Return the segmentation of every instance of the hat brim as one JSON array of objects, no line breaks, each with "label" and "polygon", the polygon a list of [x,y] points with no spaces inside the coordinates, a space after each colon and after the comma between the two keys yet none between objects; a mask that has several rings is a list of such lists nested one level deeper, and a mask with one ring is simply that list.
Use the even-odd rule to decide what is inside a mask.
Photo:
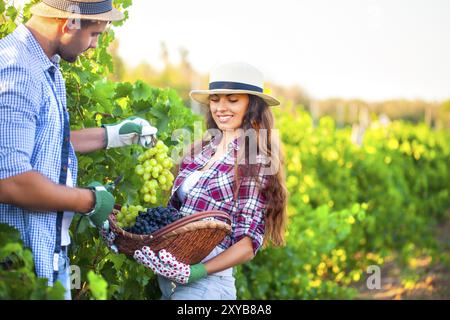
[{"label": "hat brim", "polygon": [[260,97],[270,106],[275,106],[280,105],[280,102],[276,99],[266,94],[253,91],[249,90],[244,90],[222,89],[217,89],[213,90],[192,90],[190,93],[190,97],[194,100],[204,105],[209,105],[210,101],[209,100],[209,96],[215,94],[245,94],[254,95]]},{"label": "hat brim", "polygon": [[105,21],[119,21],[124,19],[124,14],[118,10],[112,7],[112,10],[99,14],[93,14],[87,15],[64,11],[54,8],[42,2],[40,2],[32,7],[30,10],[32,14],[43,17],[56,18],[76,18],[88,20]]}]

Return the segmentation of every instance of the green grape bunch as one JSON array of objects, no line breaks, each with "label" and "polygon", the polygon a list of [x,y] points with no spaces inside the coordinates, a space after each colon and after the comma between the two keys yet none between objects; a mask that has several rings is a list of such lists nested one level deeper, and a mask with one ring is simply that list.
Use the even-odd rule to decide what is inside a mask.
[{"label": "green grape bunch", "polygon": [[146,150],[143,154],[139,155],[138,160],[139,163],[135,169],[136,174],[141,177],[142,182],[142,186],[140,190],[143,202],[146,203],[157,204],[157,193],[158,189],[166,191],[171,189],[174,179],[174,177],[170,170],[173,166],[173,161],[168,155],[169,148],[160,139],[153,148]]},{"label": "green grape bunch", "polygon": [[117,221],[117,225],[122,228],[126,228],[131,227],[135,224],[136,219],[139,214],[139,212],[146,211],[146,209],[140,205],[134,206],[135,205],[130,205],[128,206],[122,206],[116,217]]}]

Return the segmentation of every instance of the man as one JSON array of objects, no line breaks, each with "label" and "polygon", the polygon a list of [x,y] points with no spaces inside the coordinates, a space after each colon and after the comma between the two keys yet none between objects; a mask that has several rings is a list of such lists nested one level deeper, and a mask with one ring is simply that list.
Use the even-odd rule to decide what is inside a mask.
[{"label": "man", "polygon": [[74,212],[88,215],[91,222],[98,228],[102,227],[114,205],[114,198],[105,187],[96,182],[92,183],[86,188],[76,188],[77,170],[77,160],[75,152],[86,153],[105,148],[119,147],[138,143],[148,148],[157,130],[145,120],[133,117],[113,125],[70,132],[66,100],[65,84],[59,69],[59,58],[73,63],[81,53],[97,45],[98,38],[110,21],[121,20],[124,15],[112,7],[112,0],[44,0],[32,8],[32,17],[25,25],[21,25],[11,34],[0,41],[0,223],[6,223],[18,229],[25,244],[33,252],[37,276],[48,278],[49,286],[59,279],[66,289],[66,299],[70,299],[69,263],[67,256],[67,247],[70,243],[68,231]]}]

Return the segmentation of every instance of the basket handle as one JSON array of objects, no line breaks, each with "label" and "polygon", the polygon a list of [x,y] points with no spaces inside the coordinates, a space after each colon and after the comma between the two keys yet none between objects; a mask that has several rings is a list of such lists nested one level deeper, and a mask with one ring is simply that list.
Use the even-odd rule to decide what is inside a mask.
[{"label": "basket handle", "polygon": [[191,222],[205,218],[212,217],[220,217],[225,219],[228,220],[229,224],[231,224],[231,220],[230,216],[226,213],[219,211],[203,211],[205,212],[201,212],[190,215],[172,223],[169,225],[158,230],[151,234],[154,237],[156,237],[166,233],[174,230]]}]

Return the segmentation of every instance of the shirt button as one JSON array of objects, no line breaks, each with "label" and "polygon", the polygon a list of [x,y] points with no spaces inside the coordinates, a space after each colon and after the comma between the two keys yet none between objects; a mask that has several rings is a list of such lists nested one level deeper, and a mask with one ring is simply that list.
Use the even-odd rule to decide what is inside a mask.
[{"label": "shirt button", "polygon": [[67,166],[63,166],[63,170],[66,171],[67,171]]}]

